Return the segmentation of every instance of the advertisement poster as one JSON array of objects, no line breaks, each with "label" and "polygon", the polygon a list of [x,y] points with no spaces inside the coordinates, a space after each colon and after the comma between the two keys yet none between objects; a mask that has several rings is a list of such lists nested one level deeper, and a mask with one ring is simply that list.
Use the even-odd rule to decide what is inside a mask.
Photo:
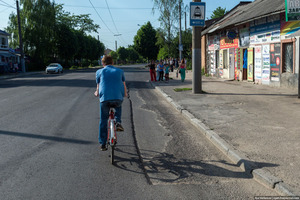
[{"label": "advertisement poster", "polygon": [[223,50],[220,50],[219,57],[219,62],[220,60],[219,67],[219,76],[221,76],[222,78],[223,74]]},{"label": "advertisement poster", "polygon": [[210,74],[213,75],[216,73],[215,58],[215,56],[214,51],[208,51],[209,61],[210,70]]},{"label": "advertisement poster", "polygon": [[242,48],[238,48],[236,49],[237,53],[236,52],[237,60],[237,70],[241,70],[243,67],[243,49]]},{"label": "advertisement poster", "polygon": [[254,69],[255,73],[255,82],[257,83],[261,83],[262,75],[262,47],[260,46],[256,46],[255,49],[255,71]]},{"label": "advertisement poster", "polygon": [[263,45],[262,48],[263,52],[262,50],[263,61],[262,74],[262,84],[269,85],[270,81],[270,46],[268,45]]},{"label": "advertisement poster", "polygon": [[248,59],[247,57],[248,63],[247,70],[248,76],[247,80],[250,82],[253,82],[253,74],[254,76],[253,71],[253,48],[249,48],[247,49],[248,51]]},{"label": "advertisement poster", "polygon": [[281,61],[280,57],[281,45],[280,43],[270,44],[270,71],[271,81],[279,82],[280,80],[280,65]]},{"label": "advertisement poster", "polygon": [[239,37],[240,47],[248,47],[250,44],[250,35],[249,28],[243,28],[245,29],[240,29],[239,33]]}]

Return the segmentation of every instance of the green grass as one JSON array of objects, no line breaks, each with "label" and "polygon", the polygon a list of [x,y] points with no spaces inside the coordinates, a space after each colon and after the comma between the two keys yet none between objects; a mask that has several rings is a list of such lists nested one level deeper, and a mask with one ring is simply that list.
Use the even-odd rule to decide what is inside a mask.
[{"label": "green grass", "polygon": [[188,91],[193,89],[191,88],[175,88],[174,90],[175,92]]}]

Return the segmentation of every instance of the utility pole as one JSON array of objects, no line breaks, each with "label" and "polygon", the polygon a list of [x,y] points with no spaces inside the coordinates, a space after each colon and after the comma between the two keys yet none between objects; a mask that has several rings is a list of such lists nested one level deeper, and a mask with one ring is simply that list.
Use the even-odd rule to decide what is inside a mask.
[{"label": "utility pole", "polygon": [[179,56],[181,62],[182,59],[182,40],[181,25],[181,6],[182,0],[180,0],[179,3]]},{"label": "utility pole", "polygon": [[[192,45],[192,67],[193,73],[192,86],[192,90],[194,94],[201,93],[203,93],[202,88],[202,83],[201,64],[201,35],[202,27],[197,26],[193,26]],[[201,0],[193,0],[193,2],[201,2]]]},{"label": "utility pole", "polygon": [[185,30],[186,32],[187,24],[186,13],[186,9],[185,11]]},{"label": "utility pole", "polygon": [[300,65],[299,63],[298,77],[298,97],[300,100]]},{"label": "utility pole", "polygon": [[17,10],[18,23],[19,35],[19,44],[20,42],[19,46],[21,55],[21,60],[20,58],[22,70],[23,74],[24,73],[26,72],[24,59],[23,46],[22,37],[21,26],[20,17],[19,8],[19,4],[18,0],[16,0]]}]

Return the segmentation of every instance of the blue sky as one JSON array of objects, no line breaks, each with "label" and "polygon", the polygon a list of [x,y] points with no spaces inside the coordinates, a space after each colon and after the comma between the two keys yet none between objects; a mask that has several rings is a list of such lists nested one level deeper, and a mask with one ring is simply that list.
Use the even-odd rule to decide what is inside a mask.
[{"label": "blue sky", "polygon": [[[133,39],[140,27],[138,24],[142,25],[150,21],[154,28],[158,28],[161,24],[158,20],[158,12],[152,13],[153,1],[151,0],[78,0],[56,0],[56,4],[64,4],[64,10],[77,15],[82,14],[90,14],[90,16],[94,21],[94,23],[99,24],[101,28],[98,31],[98,33],[91,33],[91,35],[97,38],[99,34],[100,41],[104,43],[106,47],[115,50],[115,41],[117,41],[117,45],[126,47],[133,44]],[[13,7],[16,7],[16,0],[0,0],[0,29],[3,30],[8,24],[9,14],[17,11]],[[201,2],[206,2],[206,17],[210,18],[213,11],[219,6],[228,10],[230,10],[240,2],[239,0],[209,0]],[[189,5],[192,0],[183,0],[185,5]],[[189,14],[187,14],[187,26],[189,23]],[[182,20],[182,27],[184,30],[184,17]],[[9,8],[7,4],[13,6]],[[188,9],[186,13],[190,13]],[[92,7],[92,3],[95,8]],[[113,36],[115,35],[121,35],[119,36]]]}]

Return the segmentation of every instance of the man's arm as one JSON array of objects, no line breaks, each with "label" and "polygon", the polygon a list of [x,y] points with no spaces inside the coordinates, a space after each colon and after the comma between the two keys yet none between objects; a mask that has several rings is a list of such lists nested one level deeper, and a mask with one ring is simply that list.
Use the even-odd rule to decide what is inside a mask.
[{"label": "man's arm", "polygon": [[124,87],[124,96],[127,97],[128,96],[127,93],[126,83],[124,82],[123,81]]},{"label": "man's arm", "polygon": [[99,84],[97,84],[97,87],[95,92],[94,93],[94,94],[97,98],[99,95]]}]

